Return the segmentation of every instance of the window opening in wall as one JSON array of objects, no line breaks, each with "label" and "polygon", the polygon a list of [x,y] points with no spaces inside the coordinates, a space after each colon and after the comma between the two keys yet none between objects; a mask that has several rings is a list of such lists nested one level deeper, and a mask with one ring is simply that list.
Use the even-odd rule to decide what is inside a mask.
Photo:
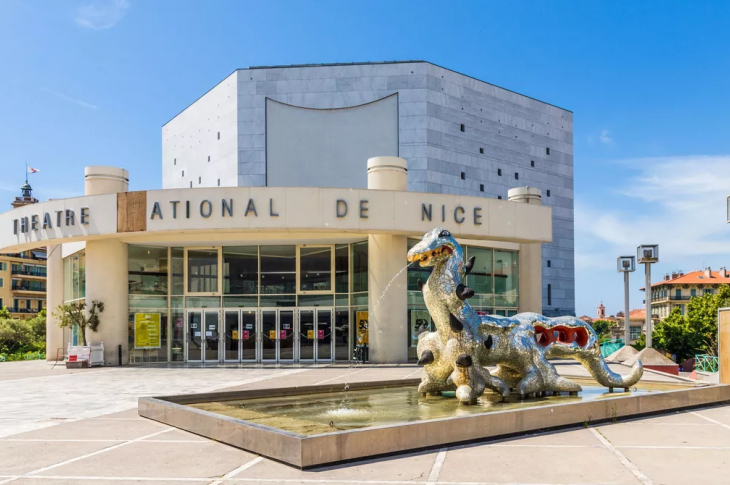
[{"label": "window opening in wall", "polygon": [[210,156],[208,156],[207,161],[210,162]]},{"label": "window opening in wall", "polygon": [[548,284],[547,287],[547,303],[549,307],[552,303],[551,290],[551,284]]},{"label": "window opening in wall", "polygon": [[548,147],[546,147],[546,154],[549,155],[550,155],[550,148]]},{"label": "window opening in wall", "polygon": [[515,172],[515,180],[519,180],[519,176],[518,172]]},{"label": "window opening in wall", "polygon": [[484,154],[484,148],[480,147],[479,149],[479,153],[482,154]]},{"label": "window opening in wall", "polygon": [[460,124],[460,130],[461,132],[465,132],[465,126],[464,124]]},{"label": "window opening in wall", "polygon": [[186,176],[185,175],[185,171],[183,169],[182,171],[182,177]]},{"label": "window opening in wall", "polygon": [[547,197],[549,197],[551,196],[551,191],[549,189],[546,191]]},{"label": "window opening in wall", "polygon": [[217,132],[217,139],[220,140],[220,132]]},{"label": "window opening in wall", "polygon": [[551,260],[547,260],[547,267],[551,267]]},{"label": "window opening in wall", "polygon": [[220,179],[217,180],[217,185],[220,186]]},{"label": "window opening in wall", "polygon": [[465,180],[465,172],[461,172],[461,179],[464,180]]},{"label": "window opening in wall", "polygon": [[480,184],[480,192],[484,192],[484,184]]},{"label": "window opening in wall", "polygon": [[534,160],[531,160],[531,167],[535,167],[535,163]]},{"label": "window opening in wall", "polygon": [[193,183],[194,182],[190,181],[190,188],[192,188]]},{"label": "window opening in wall", "polygon": [[501,200],[502,198],[501,194],[499,197],[498,195],[498,199]]},{"label": "window opening in wall", "polygon": [[174,165],[176,165],[176,157],[174,160]]},{"label": "window opening in wall", "polygon": [[498,176],[501,176],[502,174],[502,173],[501,169],[498,169],[497,172],[498,172]]},{"label": "window opening in wall", "polygon": [[201,181],[202,177],[199,177],[199,184],[203,183]]}]

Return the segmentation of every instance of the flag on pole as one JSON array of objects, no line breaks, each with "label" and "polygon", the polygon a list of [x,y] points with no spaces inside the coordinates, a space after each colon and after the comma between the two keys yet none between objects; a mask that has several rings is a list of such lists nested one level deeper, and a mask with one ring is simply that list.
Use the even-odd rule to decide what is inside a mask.
[{"label": "flag on pole", "polygon": [[31,174],[39,172],[39,169],[38,169],[28,166],[27,169],[27,173]]}]

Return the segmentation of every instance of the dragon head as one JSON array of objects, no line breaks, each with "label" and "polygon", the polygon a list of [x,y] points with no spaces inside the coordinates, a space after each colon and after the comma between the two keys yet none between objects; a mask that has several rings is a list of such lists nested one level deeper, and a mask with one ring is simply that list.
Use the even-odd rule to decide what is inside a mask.
[{"label": "dragon head", "polygon": [[417,244],[409,251],[407,256],[410,263],[418,261],[420,266],[427,267],[442,263],[449,259],[455,252],[460,252],[461,248],[449,231],[442,228],[435,228],[424,235],[421,241]]}]

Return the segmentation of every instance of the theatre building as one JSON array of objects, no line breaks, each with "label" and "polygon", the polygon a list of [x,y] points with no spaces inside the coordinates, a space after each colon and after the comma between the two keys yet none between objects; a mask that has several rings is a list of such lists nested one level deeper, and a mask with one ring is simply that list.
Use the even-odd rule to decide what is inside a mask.
[{"label": "theatre building", "polygon": [[[106,304],[98,332],[86,335],[91,343],[103,342],[106,365],[158,362],[347,362],[366,347],[370,363],[414,361],[418,326],[431,323],[416,282],[428,278],[428,269],[407,265],[406,252],[428,231],[439,226],[451,231],[476,264],[466,283],[477,293],[469,302],[479,312],[506,316],[527,310],[552,315],[573,312],[572,113],[423,61],[392,63],[274,67],[238,69],[162,127],[162,190],[129,191],[129,179],[144,175],[106,166],[86,167],[84,196],[37,203],[0,214],[0,252],[19,252],[47,246],[47,306],[49,311],[66,302],[99,300]],[[47,356],[80,341],[75,330],[61,330],[49,314]]]}]

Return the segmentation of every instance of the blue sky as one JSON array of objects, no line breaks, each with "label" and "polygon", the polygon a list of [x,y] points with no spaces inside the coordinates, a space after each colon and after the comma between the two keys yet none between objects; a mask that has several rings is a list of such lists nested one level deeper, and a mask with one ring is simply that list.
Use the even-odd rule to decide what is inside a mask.
[{"label": "blue sky", "polygon": [[[161,187],[161,125],[236,68],[257,65],[423,59],[574,111],[575,119],[576,273],[577,313],[593,315],[601,299],[611,314],[622,308],[622,279],[614,269],[618,254],[634,254],[639,243],[660,243],[661,262],[653,268],[656,277],[670,270],[730,265],[730,231],[725,223],[725,198],[730,192],[730,28],[730,2],[645,1],[641,2],[513,1],[489,2],[239,1],[87,0],[29,1],[5,0],[0,5],[0,198],[9,200],[21,186],[25,162],[42,170],[30,178],[40,200],[82,194],[83,166],[97,164],[123,166],[132,173],[131,189],[153,189]],[[632,275],[631,308],[642,305],[643,273]]]}]

